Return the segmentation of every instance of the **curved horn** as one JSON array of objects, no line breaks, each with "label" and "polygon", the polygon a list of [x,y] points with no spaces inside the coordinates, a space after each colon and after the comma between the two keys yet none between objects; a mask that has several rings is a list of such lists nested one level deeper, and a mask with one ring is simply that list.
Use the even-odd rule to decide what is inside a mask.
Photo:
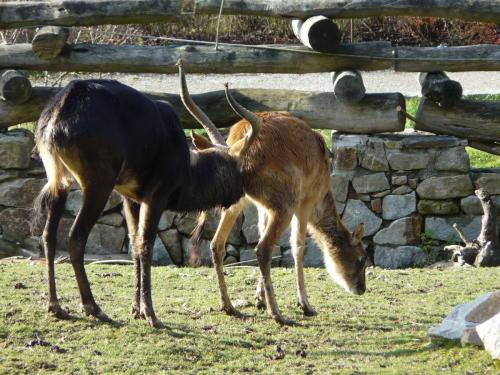
[{"label": "curved horn", "polygon": [[254,141],[258,134],[263,124],[259,116],[245,108],[236,101],[230,93],[228,83],[224,83],[225,91],[227,100],[231,107],[237,114],[245,119],[250,123],[251,127],[251,131],[249,135],[248,134],[248,139],[247,144],[244,146],[247,147]]},{"label": "curved horn", "polygon": [[183,63],[182,59],[179,59],[176,65],[179,67],[180,82],[181,88],[181,99],[184,105],[188,111],[203,127],[206,131],[208,136],[213,144],[219,145],[228,146],[227,145],[223,137],[211,120],[208,117],[194,102],[190,96],[188,91],[187,86],[185,75],[183,69]]}]

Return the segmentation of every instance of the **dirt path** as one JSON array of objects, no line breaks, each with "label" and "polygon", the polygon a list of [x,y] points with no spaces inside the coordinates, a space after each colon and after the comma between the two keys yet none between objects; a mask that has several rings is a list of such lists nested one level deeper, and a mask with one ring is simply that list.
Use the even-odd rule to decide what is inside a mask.
[{"label": "dirt path", "polygon": [[[191,93],[198,93],[222,89],[224,82],[229,82],[234,88],[278,88],[311,91],[330,91],[332,87],[330,73],[321,73],[317,74],[248,74],[222,75],[217,74],[197,75],[188,75],[188,82]],[[420,92],[420,87],[418,83],[418,73],[398,73],[391,71],[378,71],[376,72],[364,72],[363,76],[367,92],[400,92],[407,96],[418,96]],[[111,78],[116,79],[140,90],[163,92],[178,92],[178,75],[154,74],[103,74],[101,78]],[[449,73],[450,78],[458,81],[462,84],[465,95],[478,94],[500,94],[500,72],[465,72],[463,73]],[[98,77],[97,74],[79,76],[82,77]],[[63,82],[73,79],[69,76]]]}]

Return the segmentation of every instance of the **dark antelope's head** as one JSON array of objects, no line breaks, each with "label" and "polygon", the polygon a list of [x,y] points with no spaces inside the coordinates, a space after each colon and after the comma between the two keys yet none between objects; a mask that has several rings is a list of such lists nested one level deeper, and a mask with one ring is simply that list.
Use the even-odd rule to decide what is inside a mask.
[{"label": "dark antelope's head", "polygon": [[364,230],[363,224],[359,224],[351,234],[341,223],[342,228],[339,230],[340,234],[334,246],[329,245],[324,257],[325,265],[328,272],[335,282],[347,291],[356,295],[362,295],[366,290],[365,272],[367,264],[368,256],[361,241],[363,236]]},{"label": "dark antelope's head", "polygon": [[186,108],[189,112],[202,126],[208,135],[208,139],[191,131],[191,136],[193,144],[198,151],[206,153],[209,152],[223,152],[234,158],[239,162],[248,148],[256,138],[262,126],[262,122],[259,117],[239,104],[232,96],[226,82],[225,87],[226,97],[230,105],[236,113],[249,122],[251,126],[245,137],[240,140],[229,147],[221,134],[213,123],[209,118],[194,102],[189,94],[183,69],[183,61],[180,59],[177,63],[179,69],[181,88],[181,98]]}]

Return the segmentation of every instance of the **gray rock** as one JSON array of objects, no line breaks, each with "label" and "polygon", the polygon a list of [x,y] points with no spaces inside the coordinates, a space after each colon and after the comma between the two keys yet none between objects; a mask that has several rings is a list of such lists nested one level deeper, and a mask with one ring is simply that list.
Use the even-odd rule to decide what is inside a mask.
[{"label": "gray rock", "polygon": [[333,158],[333,170],[353,170],[357,167],[358,161],[358,148],[366,143],[366,137],[362,136],[340,134],[334,133],[332,139],[332,145],[334,157]]},{"label": "gray rock", "polygon": [[413,216],[400,219],[393,222],[386,228],[381,230],[374,236],[373,240],[376,244],[405,245],[416,244],[420,243],[420,235],[422,227],[422,221],[420,216],[415,215]]},{"label": "gray rock", "polygon": [[27,132],[21,132],[11,131],[9,132],[0,134],[0,168],[9,169],[24,169],[29,167],[30,163],[30,157],[34,144],[33,136],[28,134]]},{"label": "gray rock", "polygon": [[25,178],[27,179],[17,179],[0,184],[0,205],[11,207],[26,208],[32,208],[35,199],[45,184],[47,179]]},{"label": "gray rock", "polygon": [[375,198],[382,198],[390,194],[391,192],[391,190],[384,190],[384,191],[372,194],[372,197]]},{"label": "gray rock", "polygon": [[[176,215],[174,222],[179,232],[184,234],[190,236],[194,228],[196,227],[198,219],[198,214],[194,213],[189,213],[185,214],[180,214]],[[212,239],[215,233],[219,223],[220,215],[208,215],[208,218],[206,222],[202,236],[205,239]],[[242,244],[240,233],[241,231],[242,217],[238,218],[231,231],[226,242],[238,245]]]},{"label": "gray rock", "polygon": [[[69,192],[65,207],[65,210],[70,212],[73,216],[77,215],[81,207],[82,203],[82,190],[73,190]],[[110,196],[105,206],[103,211],[104,213],[113,209],[117,207],[122,201],[121,197],[118,192],[113,191]]]},{"label": "gray rock", "polygon": [[234,245],[228,244],[226,247],[226,253],[230,256],[232,256],[236,258],[237,260],[239,257],[239,251]]},{"label": "gray rock", "polygon": [[[212,253],[210,247],[210,241],[202,239],[200,242],[200,263],[203,265],[212,265]],[[189,249],[188,247],[189,239],[185,237],[182,238],[183,260],[183,265],[187,265],[190,258]]]},{"label": "gray rock", "polygon": [[364,237],[369,236],[375,233],[380,227],[382,223],[382,219],[377,216],[362,202],[358,200],[348,200],[342,219],[345,226],[351,231],[355,228],[357,224],[364,223]]},{"label": "gray rock", "polygon": [[416,246],[401,246],[395,248],[377,245],[379,246],[375,246],[374,255],[374,262],[376,266],[389,269],[398,269],[422,265],[426,262],[426,256],[420,248]]},{"label": "gray rock", "polygon": [[406,152],[390,150],[392,151],[388,155],[388,161],[391,169],[396,170],[412,170],[423,169],[427,167],[431,159],[431,155],[427,152]]},{"label": "gray rock", "polygon": [[488,304],[488,300],[489,300],[496,295],[500,294],[500,292],[491,292],[483,295],[470,302],[457,305],[439,325],[431,328],[428,333],[431,337],[443,338],[453,340],[460,340],[464,333],[464,329],[473,328],[477,326],[479,322],[472,322],[466,319],[469,313],[478,308],[483,304]]},{"label": "gray rock", "polygon": [[489,174],[482,174],[480,178],[478,178],[475,182],[478,187],[481,188],[487,192],[491,195],[500,194],[500,174],[496,174],[493,173]]},{"label": "gray rock", "polygon": [[349,185],[350,179],[347,177],[342,175],[338,175],[332,174],[331,177],[331,184],[334,197],[335,201],[344,203],[346,201]]},{"label": "gray rock", "polygon": [[418,183],[418,179],[416,178],[409,178],[408,180],[408,184],[410,188],[415,189],[416,189]]},{"label": "gray rock", "polygon": [[282,251],[282,258],[280,264],[282,267],[293,268],[295,264],[294,265],[294,261],[291,249],[287,249]]},{"label": "gray rock", "polygon": [[425,180],[420,183],[416,191],[421,199],[447,199],[464,197],[472,194],[474,189],[469,175],[456,175],[458,176],[444,177],[432,177]]},{"label": "gray rock", "polygon": [[224,260],[224,265],[226,265],[233,264],[238,262],[237,258],[233,257],[235,256],[228,255]]},{"label": "gray rock", "polygon": [[243,217],[242,231],[247,243],[250,244],[254,244],[258,242],[260,238],[258,226],[258,213],[257,209],[255,205],[251,204],[243,210]]},{"label": "gray rock", "polygon": [[0,212],[0,225],[2,229],[3,237],[6,240],[16,242],[22,242],[25,238],[30,236],[31,211],[27,209],[19,208],[7,208]]},{"label": "gray rock", "polygon": [[464,147],[452,147],[454,148],[445,149],[437,154],[435,165],[434,166],[436,170],[442,170],[462,172],[467,172],[470,168],[470,164],[469,157]]},{"label": "gray rock", "polygon": [[163,266],[173,264],[173,262],[161,239],[157,236],[156,236],[153,249],[152,264],[158,266]]},{"label": "gray rock", "polygon": [[171,230],[167,230],[159,232],[158,235],[169,254],[169,256],[174,264],[178,265],[182,265],[183,261],[183,251],[182,246],[181,237],[178,231],[174,229],[169,229]]},{"label": "gray rock", "polygon": [[113,213],[106,215],[99,218],[97,222],[99,223],[108,225],[113,226],[120,226],[124,223],[124,218],[121,214],[117,213]]},{"label": "gray rock", "polygon": [[37,236],[29,236],[25,238],[24,238],[22,242],[22,246],[26,249],[37,254],[43,254],[44,249],[43,248],[41,238]]},{"label": "gray rock", "polygon": [[383,198],[382,209],[382,215],[383,219],[388,220],[393,220],[401,218],[410,215],[416,211],[416,195],[414,191],[412,193],[404,195],[389,195]]},{"label": "gray rock", "polygon": [[481,217],[477,216],[466,216],[444,217],[434,217],[430,216],[425,218],[425,230],[432,234],[433,238],[442,241],[451,241],[456,242],[460,240],[456,232],[452,226],[455,222],[462,228],[466,236],[471,239],[477,238],[481,227]]},{"label": "gray rock", "polygon": [[0,258],[10,257],[13,256],[20,255],[22,250],[21,250],[20,246],[13,242],[3,239],[3,236],[0,235]]},{"label": "gray rock", "polygon": [[[481,203],[478,197],[474,195],[471,195],[460,200],[460,206],[463,211],[467,214],[472,215],[483,215],[484,212],[482,208]],[[490,197],[497,207],[497,216],[500,215],[500,195]]]},{"label": "gray rock", "polygon": [[283,233],[277,243],[280,247],[290,247],[290,241],[291,231],[291,227],[289,226]]},{"label": "gray rock", "polygon": [[361,166],[366,169],[373,171],[388,171],[389,167],[386,155],[383,140],[375,138],[370,138],[367,143],[365,151],[363,156],[361,160]]},{"label": "gray rock", "polygon": [[[500,359],[500,312],[489,319],[478,325],[476,328],[477,333],[481,340],[484,346],[485,350],[487,350],[494,359]],[[500,311],[500,305],[497,309],[497,311]]]},{"label": "gray rock", "polygon": [[394,195],[402,195],[407,194],[413,191],[409,186],[403,185],[404,186],[400,186],[393,190],[392,193]]},{"label": "gray rock", "polygon": [[[91,254],[118,254],[122,252],[122,250],[126,235],[126,230],[122,227],[115,227],[102,224],[95,224],[90,233],[86,247],[86,253]],[[59,225],[57,233],[58,248],[65,251],[68,251],[68,238],[69,232],[74,220],[69,218],[62,218]]]},{"label": "gray rock", "polygon": [[323,253],[316,243],[310,236],[306,238],[305,246],[304,263],[304,267],[324,267]]},{"label": "gray rock", "polygon": [[371,200],[371,199],[370,195],[366,194],[361,194],[353,193],[355,194],[350,194],[349,197],[351,199],[356,199],[365,202],[370,202]]},{"label": "gray rock", "polygon": [[346,204],[341,202],[335,202],[335,204],[336,210],[338,215],[342,215],[344,211]]},{"label": "gray rock", "polygon": [[458,214],[460,210],[459,209],[458,205],[455,201],[449,200],[420,200],[417,205],[418,212],[424,215],[449,215]]},{"label": "gray rock", "polygon": [[369,174],[362,176],[355,177],[352,182],[353,186],[355,190],[358,194],[363,194],[377,192],[389,189],[390,186],[385,173],[381,172],[379,173]]},{"label": "gray rock", "polygon": [[158,225],[158,231],[163,231],[172,227],[176,214],[175,212],[168,210],[167,210],[163,212]]},{"label": "gray rock", "polygon": [[395,186],[405,185],[407,183],[408,179],[409,178],[405,175],[393,175],[391,179],[391,184]]}]

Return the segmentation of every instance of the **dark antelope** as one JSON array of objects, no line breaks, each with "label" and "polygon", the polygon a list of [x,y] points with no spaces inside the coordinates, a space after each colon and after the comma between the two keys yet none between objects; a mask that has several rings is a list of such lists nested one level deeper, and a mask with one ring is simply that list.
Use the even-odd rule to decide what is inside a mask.
[{"label": "dark antelope", "polygon": [[[242,170],[245,195],[239,202],[223,210],[217,230],[211,244],[212,253],[219,284],[221,309],[231,315],[241,315],[232,305],[227,292],[223,270],[223,258],[226,241],[231,229],[242,210],[251,202],[258,207],[260,240],[256,247],[257,258],[261,273],[256,295],[257,307],[267,308],[269,313],[278,323],[288,323],[283,318],[276,303],[270,275],[272,249],[287,227],[292,223],[291,243],[296,272],[297,300],[305,315],[314,315],[315,311],[308,302],[303,275],[303,265],[305,237],[308,228],[322,250],[326,267],[332,278],[347,291],[359,295],[365,292],[365,273],[367,254],[361,242],[363,235],[363,224],[358,225],[352,234],[345,227],[336,211],[330,179],[331,164],[328,150],[321,136],[315,132],[303,121],[282,112],[269,112],[254,114],[246,110],[244,119],[231,127],[227,143],[231,147],[246,139],[251,124],[261,129],[253,143],[248,143],[248,151],[242,156]],[[194,143],[199,150],[214,147],[210,141],[193,133]],[[202,218],[191,242],[195,250],[200,239],[204,218]],[[226,85],[227,102],[240,114],[239,106],[231,95]],[[209,134],[218,132],[214,125],[208,122],[203,125]],[[182,93],[183,97],[189,97],[187,91]]]},{"label": "dark antelope", "polygon": [[[49,288],[49,312],[59,318],[67,318],[67,312],[61,308],[57,297],[54,270],[54,256],[56,248],[56,232],[71,184],[75,179],[82,189],[83,197],[82,206],[69,232],[69,253],[79,287],[81,300],[85,313],[102,321],[111,321],[94,300],[84,267],[84,251],[89,233],[101,213],[113,188],[122,195],[135,266],[135,294],[132,311],[135,317],[146,319],[152,327],[162,327],[161,322],[156,318],[151,299],[151,258],[156,229],[163,210],[188,211],[206,210],[218,206],[229,207],[240,199],[243,194],[241,167],[242,160],[258,131],[255,127],[249,131],[250,136],[235,143],[229,148],[220,144],[225,142],[219,134],[210,134],[213,146],[201,151],[190,151],[182,128],[174,111],[168,103],[151,100],[137,91],[116,81],[104,80],[76,80],[68,84],[44,110],[37,124],[36,141],[49,180],[37,199],[35,219],[40,219],[43,208],[49,210],[43,233],[43,241],[48,268]],[[186,104],[195,116],[205,122],[209,121],[187,97]]]}]

